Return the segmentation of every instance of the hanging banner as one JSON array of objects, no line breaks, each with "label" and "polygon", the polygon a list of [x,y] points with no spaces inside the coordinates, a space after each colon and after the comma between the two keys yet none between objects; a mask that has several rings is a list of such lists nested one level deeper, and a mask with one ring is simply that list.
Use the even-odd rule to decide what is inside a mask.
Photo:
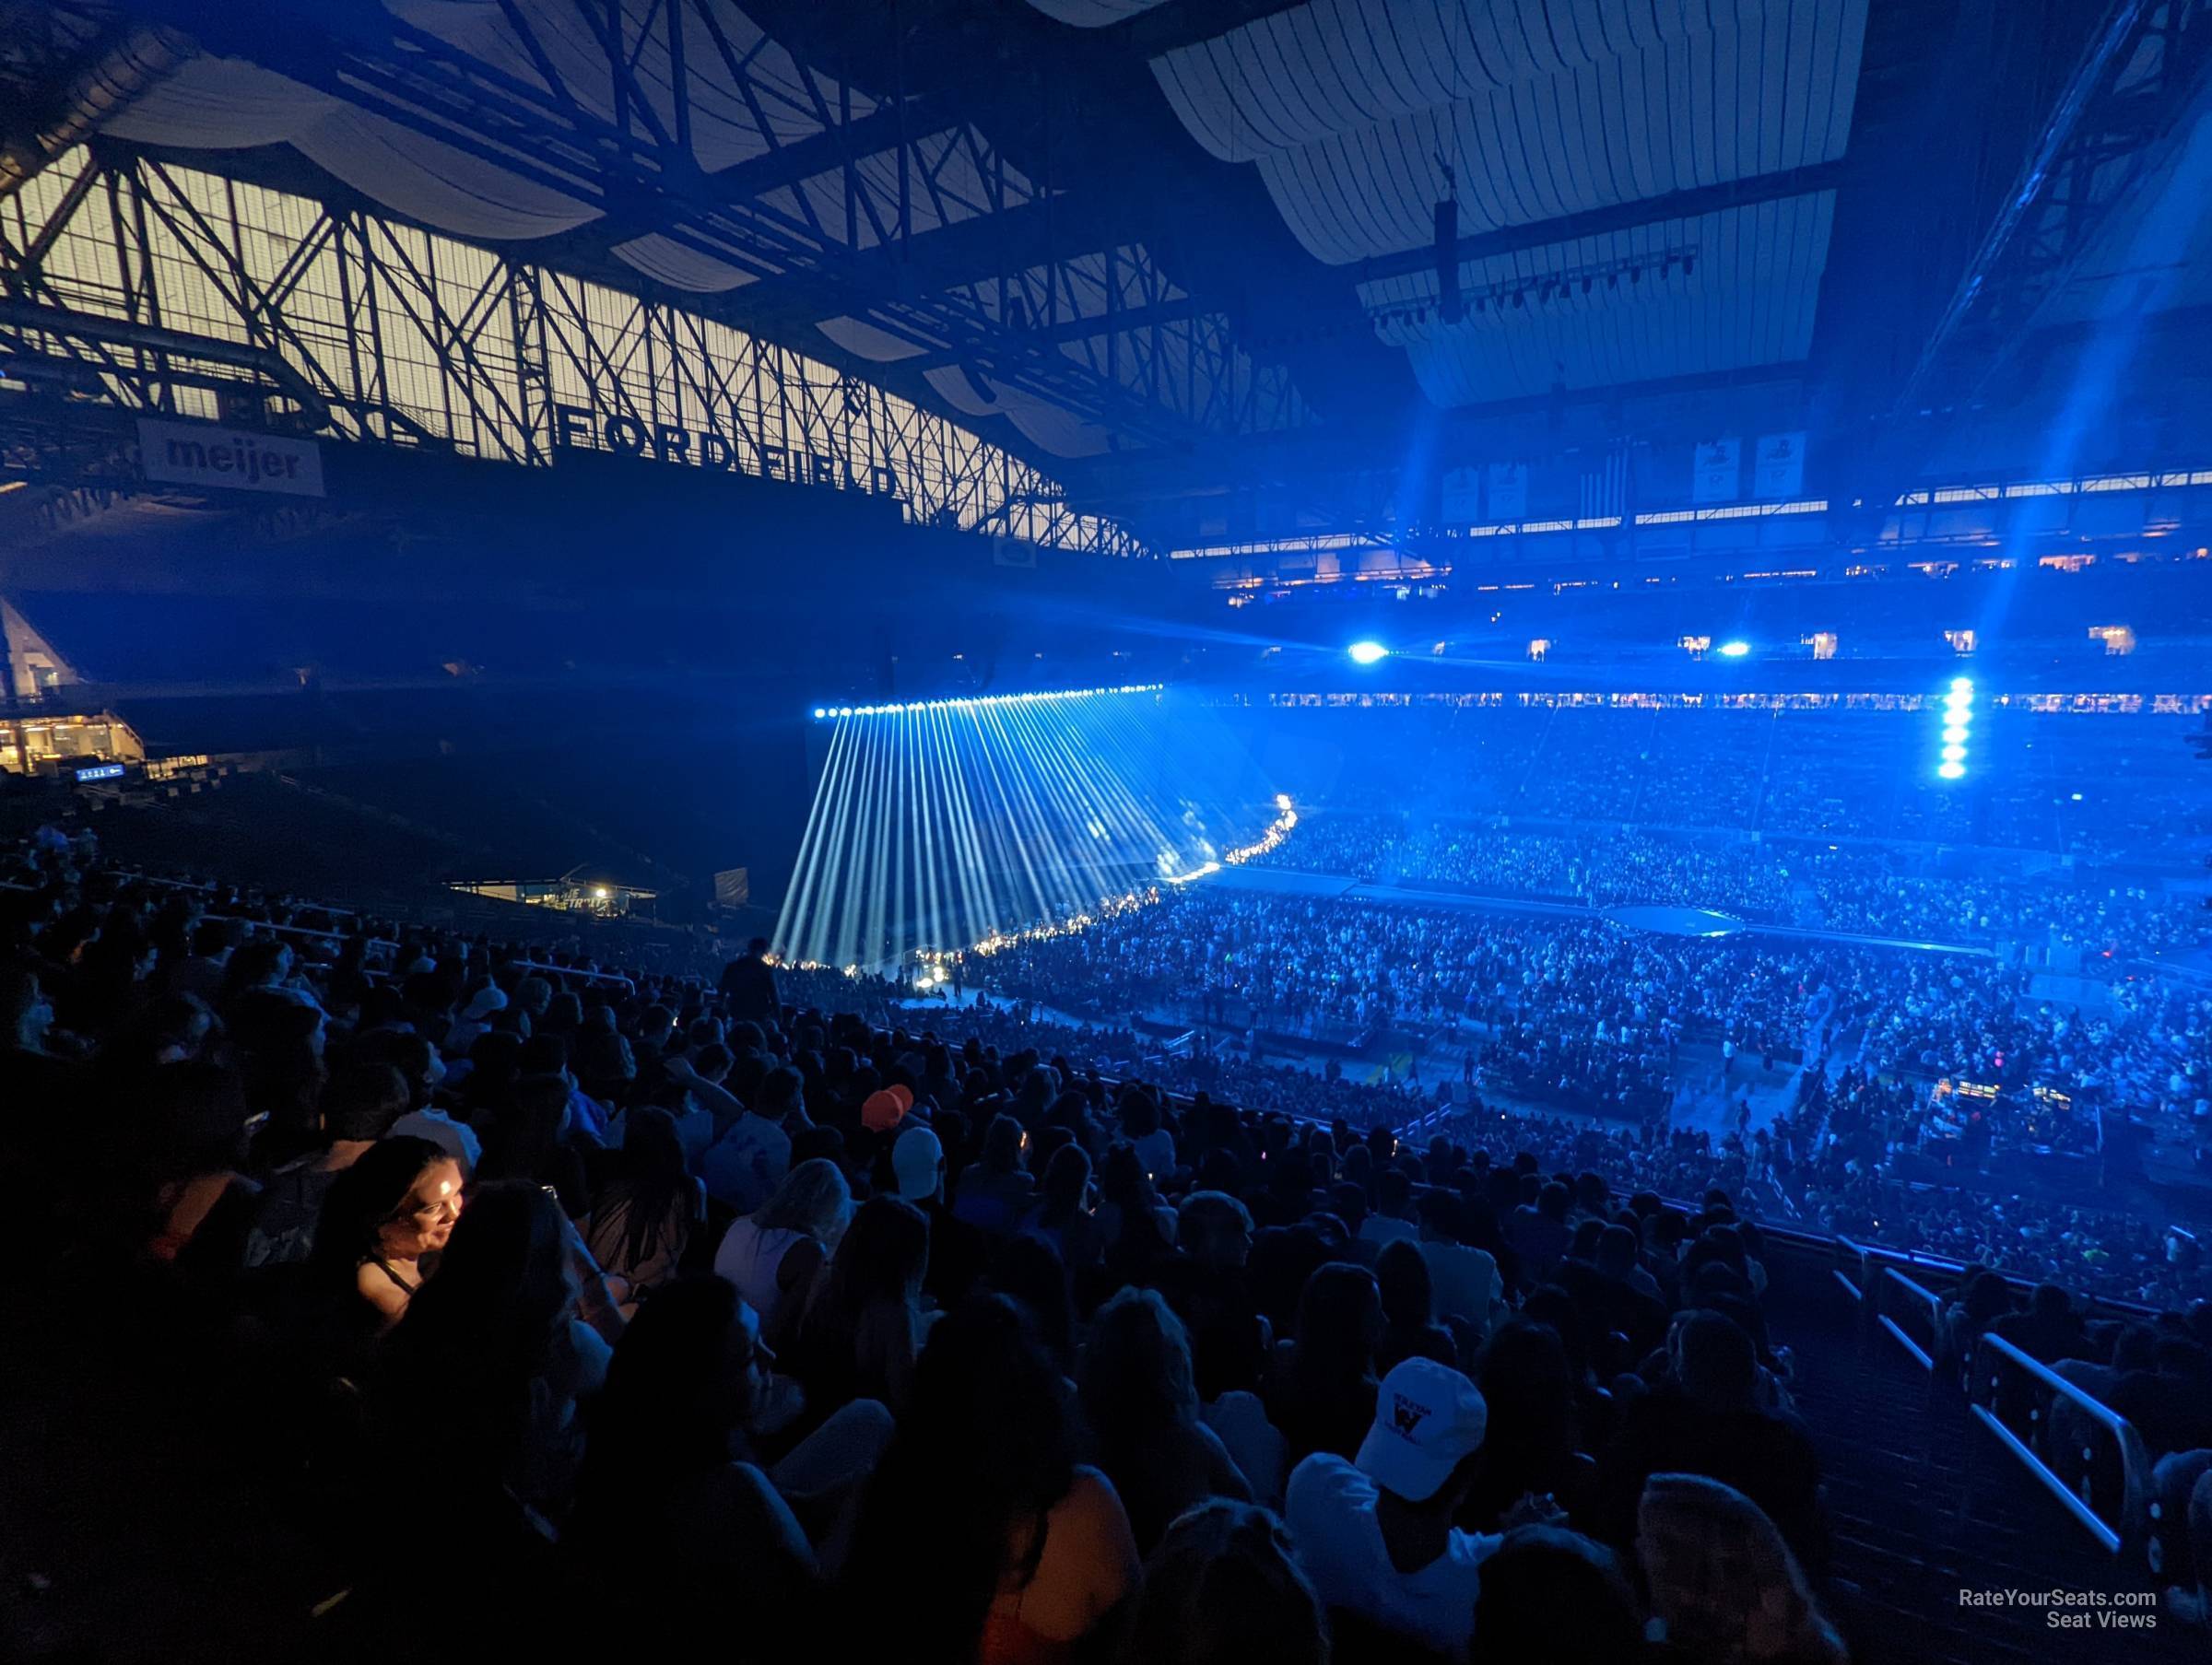
[{"label": "hanging banner", "polygon": [[1700,443],[1695,451],[1691,497],[1695,503],[1720,503],[1735,501],[1741,494],[1741,440],[1735,437]]},{"label": "hanging banner", "polygon": [[1488,468],[1488,514],[1491,522],[1502,524],[1517,524],[1527,517],[1528,466],[1524,463],[1492,463]]},{"label": "hanging banner", "polygon": [[143,474],[148,481],[316,497],[324,496],[319,444],[312,440],[282,437],[216,425],[141,417],[136,421]]},{"label": "hanging banner", "polygon": [[1795,498],[1803,493],[1806,431],[1798,431],[1761,436],[1756,443],[1754,497],[1761,500]]},{"label": "hanging banner", "polygon": [[1461,468],[1446,471],[1441,479],[1440,520],[1446,524],[1473,524],[1480,519],[1481,512],[1479,500],[1480,475],[1475,468]]}]

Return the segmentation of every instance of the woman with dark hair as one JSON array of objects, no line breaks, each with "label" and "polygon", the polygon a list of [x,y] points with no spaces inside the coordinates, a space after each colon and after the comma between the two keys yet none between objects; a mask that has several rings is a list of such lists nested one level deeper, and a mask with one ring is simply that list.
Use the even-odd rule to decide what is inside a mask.
[{"label": "woman with dark hair", "polygon": [[542,1073],[517,1077],[504,1104],[483,1129],[484,1152],[477,1178],[488,1182],[513,1182],[552,1188],[567,1218],[581,1221],[588,1216],[590,1201],[582,1154],[561,1135],[568,1115],[571,1086],[563,1074]]},{"label": "woman with dark hair", "polygon": [[250,1109],[237,1077],[215,1065],[195,1063],[167,1066],[149,1076],[146,1088],[153,1107],[152,1126],[124,1159],[129,1170],[139,1177],[138,1194],[146,1208],[138,1247],[154,1260],[206,1275],[218,1284],[229,1280],[242,1266],[252,1223],[258,1212],[259,1187],[243,1176]]},{"label": "woman with dark hair", "polygon": [[1112,1278],[1121,1283],[1148,1284],[1157,1267],[1173,1252],[1174,1214],[1162,1205],[1132,1144],[1120,1141],[1108,1148],[1100,1172],[1100,1204],[1095,1219],[1105,1239],[1105,1264]]},{"label": "woman with dark hair", "polygon": [[[713,1636],[743,1659],[781,1660],[795,1657],[818,1572],[814,1554],[790,1507],[760,1468],[730,1457],[766,1397],[766,1357],[759,1344],[757,1317],[726,1279],[706,1276],[676,1278],[647,1303],[614,1351],[603,1391],[594,1406],[574,1515],[563,1537],[582,1578],[600,1581],[590,1601],[579,1604],[606,1638],[631,1635],[641,1621],[671,1636]],[[743,1607],[747,1622],[735,1627],[722,1622],[733,1600]]]},{"label": "woman with dark hair", "polygon": [[867,1491],[842,1583],[856,1620],[853,1655],[994,1665],[1064,1660],[1105,1621],[1137,1582],[1140,1567],[1127,1518],[1109,1480],[1076,1461],[1076,1437],[1064,1382],[1010,1303],[981,1296],[937,1323],[917,1367],[912,1401]]},{"label": "woman with dark hair", "polygon": [[1048,1161],[1041,1197],[1023,1223],[1023,1231],[1049,1239],[1072,1276],[1099,1262],[1103,1248],[1100,1230],[1087,1207],[1092,1169],[1088,1155],[1077,1143],[1064,1143]]},{"label": "woman with dark hair", "polygon": [[424,1262],[445,1248],[462,1211],[463,1177],[458,1163],[431,1140],[393,1135],[377,1143],[335,1178],[322,1205],[310,1258],[311,1278],[335,1309],[350,1314],[364,1330],[388,1330],[404,1317],[436,1261]]},{"label": "woman with dark hair", "polygon": [[1036,1338],[1064,1373],[1072,1379],[1076,1370],[1077,1321],[1066,1267],[1053,1244],[1044,1237],[1026,1233],[1004,1239],[984,1272],[982,1285],[1013,1300],[1030,1324]]},{"label": "woman with dark hair", "polygon": [[1174,1522],[1148,1560],[1118,1657],[1123,1665],[1241,1665],[1261,1659],[1271,1665],[1329,1665],[1330,1636],[1322,1604],[1297,1564],[1284,1524],[1275,1516],[1247,1503],[1218,1499],[1191,1510]]},{"label": "woman with dark hair", "polygon": [[1377,1281],[1365,1268],[1340,1261],[1323,1264],[1309,1277],[1299,1302],[1295,1338],[1277,1346],[1277,1367],[1266,1397],[1270,1421],[1286,1437],[1289,1468],[1318,1450],[1353,1460],[1373,1420],[1379,1381],[1374,1359],[1384,1331],[1384,1317]]},{"label": "woman with dark hair", "polygon": [[1459,1350],[1450,1331],[1431,1320],[1433,1296],[1429,1266],[1417,1241],[1401,1237],[1383,1245],[1373,1268],[1385,1316],[1385,1332],[1376,1357],[1378,1378],[1406,1358],[1418,1355],[1455,1369],[1460,1368]]},{"label": "woman with dark hair", "polygon": [[1092,1438],[1092,1452],[1124,1500],[1140,1552],[1148,1552],[1177,1515],[1211,1496],[1250,1501],[1250,1488],[1218,1436],[1202,1420],[1184,1329],[1158,1292],[1124,1288],[1098,1311],[1077,1379],[1080,1401]]},{"label": "woman with dark hair", "polygon": [[1571,1509],[1595,1475],[1586,1459],[1578,1462],[1575,1448],[1574,1376],[1559,1333],[1548,1325],[1520,1317],[1501,1326],[1484,1353],[1478,1384],[1489,1411],[1481,1467],[1459,1517],[1468,1530],[1496,1531],[1524,1495],[1551,1495]]},{"label": "woman with dark hair", "polygon": [[921,1344],[921,1290],[927,1261],[928,1225],[919,1210],[900,1199],[888,1195],[871,1198],[855,1213],[801,1321],[788,1368],[806,1389],[810,1408],[825,1413],[854,1399],[873,1399],[898,1412],[907,1401]]},{"label": "woman with dark hair", "polygon": [[993,1118],[984,1132],[980,1157],[959,1174],[952,1208],[956,1217],[984,1231],[1000,1235],[1013,1230],[1034,1200],[1034,1182],[1021,1164],[1028,1137],[1020,1122],[1013,1116],[1002,1113]]},{"label": "woman with dark hair", "polygon": [[435,1446],[437,1458],[481,1485],[502,1488],[530,1505],[551,1507],[565,1503],[582,1449],[576,1403],[596,1392],[607,1371],[610,1345],[579,1315],[574,1234],[554,1199],[534,1184],[495,1184],[478,1190],[452,1234],[436,1278],[422,1286],[387,1343],[387,1405],[394,1432],[409,1443]]},{"label": "woman with dark hair", "polygon": [[688,1172],[674,1119],[665,1110],[647,1107],[629,1116],[615,1174],[600,1193],[582,1236],[593,1257],[609,1276],[621,1278],[626,1284],[625,1313],[633,1310],[639,1296],[673,1277],[694,1231],[704,1222],[704,1190]]}]

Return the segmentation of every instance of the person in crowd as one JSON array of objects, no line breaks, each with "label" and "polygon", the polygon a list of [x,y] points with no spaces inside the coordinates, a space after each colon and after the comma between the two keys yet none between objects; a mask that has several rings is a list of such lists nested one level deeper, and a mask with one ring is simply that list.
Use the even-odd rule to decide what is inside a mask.
[{"label": "person in crowd", "polygon": [[1461,1238],[1463,1206],[1459,1199],[1441,1190],[1425,1192],[1417,1207],[1419,1249],[1429,1268],[1432,1296],[1432,1318],[1440,1323],[1463,1327],[1465,1333],[1477,1340],[1490,1328],[1492,1305],[1502,1294],[1496,1257],[1487,1250],[1471,1246]]},{"label": "person in crowd", "polygon": [[2027,1311],[2001,1315],[1989,1327],[1988,1331],[2019,1348],[2041,1364],[2054,1365],[2066,1358],[2089,1357],[2089,1344],[2082,1323],[2065,1287],[2047,1282],[2038,1284],[2031,1295]]},{"label": "person in crowd", "polygon": [[497,1182],[477,1188],[459,1221],[453,1224],[436,1277],[421,1285],[386,1343],[384,1401],[388,1425],[401,1445],[435,1459],[453,1482],[488,1498],[496,1491],[538,1507],[556,1507],[572,1489],[583,1442],[579,1407],[603,1385],[612,1350],[605,1331],[618,1329],[601,1280],[557,1201],[537,1186]]},{"label": "person in crowd", "polygon": [[748,1214],[759,1209],[782,1182],[792,1166],[792,1139],[785,1124],[801,1091],[802,1079],[795,1070],[781,1066],[764,1074],[744,1114],[738,1117],[700,1160],[700,1173],[711,1195],[738,1214]]},{"label": "person in crowd", "polygon": [[[793,1510],[762,1468],[731,1457],[766,1398],[766,1358],[756,1316],[726,1279],[703,1275],[669,1282],[641,1311],[614,1349],[601,1396],[592,1409],[573,1518],[562,1538],[577,1577],[589,1587],[593,1633],[610,1641],[646,1624],[680,1636],[722,1632],[737,1658],[770,1662],[794,1658],[815,1611],[818,1558]],[[734,1600],[744,1607],[745,1623],[733,1630],[721,1624]]]},{"label": "person in crowd", "polygon": [[1046,1167],[1045,1177],[1036,1202],[1024,1219],[1022,1228],[1050,1240],[1072,1275],[1078,1276],[1099,1263],[1103,1254],[1102,1232],[1089,1210],[1091,1159],[1079,1144],[1068,1143],[1053,1153]]},{"label": "person in crowd", "polygon": [[816,1157],[794,1167],[759,1210],[732,1223],[712,1258],[714,1272],[729,1280],[761,1318],[762,1331],[771,1348],[781,1347],[795,1332],[821,1272],[844,1234],[852,1214],[851,1190],[836,1162]]},{"label": "person in crowd", "polygon": [[1636,1551],[1649,1590],[1653,1620],[1671,1655],[1703,1665],[1743,1665],[1764,1659],[1795,1665],[1846,1665],[1845,1650],[1812,1593],[1807,1578],[1774,1523],[1746,1495],[1704,1475],[1658,1472],[1645,1485],[1637,1511]]},{"label": "person in crowd", "polygon": [[1384,1310],[1385,1332],[1377,1351],[1377,1369],[1385,1372],[1406,1357],[1422,1356],[1454,1366],[1459,1363],[1459,1349],[1452,1331],[1432,1321],[1433,1296],[1427,1261],[1416,1241],[1408,1237],[1393,1237],[1383,1245],[1375,1261],[1374,1273]]},{"label": "person in crowd", "polygon": [[1271,1665],[1328,1665],[1331,1655],[1327,1618],[1278,1518],[1251,1504],[1217,1498],[1180,1515],[1144,1564],[1141,1588],[1131,1611],[1119,1655],[1120,1665],[1244,1665],[1244,1661],[1265,1660]]},{"label": "person in crowd", "polygon": [[806,1389],[810,1404],[824,1412],[857,1398],[873,1399],[897,1413],[909,1400],[924,1323],[921,1303],[929,1244],[927,1221],[918,1209],[894,1196],[872,1196],[856,1210],[801,1317],[788,1366]]},{"label": "person in crowd", "polygon": [[1065,1382],[1010,1302],[979,1296],[935,1324],[918,1365],[912,1400],[867,1490],[839,1590],[859,1654],[1006,1665],[1067,1657],[1105,1625],[1137,1585],[1142,1568],[1126,1514],[1110,1480],[1078,1461],[1077,1427]]},{"label": "person in crowd", "polygon": [[1651,1475],[1664,1472],[1701,1474],[1734,1486],[1759,1505],[1804,1564],[1820,1572],[1828,1563],[1828,1529],[1820,1495],[1820,1465],[1808,1437],[1793,1419],[1760,1409],[1757,1398],[1759,1373],[1755,1343],[1740,1325],[1717,1312],[1700,1310],[1678,1315],[1668,1336],[1666,1379],[1628,1404],[1620,1427],[1600,1458],[1602,1537],[1622,1545],[1631,1533],[1636,1503]]},{"label": "person in crowd", "polygon": [[333,1075],[322,1097],[319,1119],[327,1143],[320,1152],[299,1158],[271,1173],[247,1246],[247,1263],[253,1266],[304,1261],[309,1254],[324,1200],[336,1178],[390,1133],[408,1104],[407,1085],[396,1069],[387,1063],[354,1064]]},{"label": "person in crowd", "polygon": [[989,1258],[980,1286],[1013,1301],[1022,1314],[1037,1342],[1068,1378],[1076,1377],[1079,1326],[1067,1267],[1048,1238],[1024,1232],[1000,1240]]},{"label": "person in crowd", "polygon": [[1035,1201],[1034,1180],[1022,1165],[1028,1136],[1018,1119],[1003,1112],[991,1120],[985,1130],[979,1157],[960,1173],[954,1199],[955,1216],[982,1231],[997,1237],[1015,1229]]},{"label": "person in crowd", "polygon": [[589,1216],[590,1190],[585,1161],[577,1143],[563,1134],[571,1090],[565,1075],[551,1073],[522,1074],[513,1084],[507,1101],[485,1131],[484,1154],[476,1177],[486,1182],[506,1181],[548,1187],[570,1219],[582,1220]]},{"label": "person in crowd", "polygon": [[1209,1497],[1250,1500],[1251,1489],[1220,1439],[1202,1420],[1188,1344],[1182,1324],[1157,1291],[1124,1288],[1102,1307],[1094,1319],[1078,1375],[1079,1401],[1091,1436],[1091,1454],[1122,1497],[1140,1552],[1149,1552],[1177,1515]]},{"label": "person in crowd", "polygon": [[241,1171],[248,1164],[250,1110],[240,1078],[214,1064],[170,1065],[149,1084],[152,1115],[143,1151],[133,1155],[146,1166],[140,1193],[145,1212],[139,1247],[152,1261],[218,1282],[232,1278],[245,1262],[253,1224],[260,1207],[261,1187]]},{"label": "person in crowd", "polygon": [[1552,1498],[1573,1513],[1586,1503],[1595,1477],[1588,1459],[1580,1455],[1575,1384],[1564,1343],[1551,1326],[1523,1317],[1500,1325],[1482,1356],[1478,1383],[1488,1411],[1488,1455],[1463,1510],[1463,1521],[1482,1530],[1498,1530],[1527,1497]]},{"label": "person in crowd", "polygon": [[1295,1337],[1279,1345],[1266,1397],[1269,1419],[1286,1438],[1293,1464],[1317,1451],[1347,1458],[1359,1449],[1374,1418],[1377,1389],[1376,1355],[1383,1338],[1385,1322],[1380,1292],[1373,1275],[1364,1268],[1336,1261],[1315,1269],[1299,1298]]},{"label": "person in crowd", "polygon": [[465,1180],[459,1166],[443,1148],[427,1140],[394,1134],[378,1142],[336,1175],[326,1191],[311,1248],[310,1262],[334,1307],[347,1315],[346,1329],[384,1331],[398,1323],[435,1267],[463,1211]]},{"label": "person in crowd", "polygon": [[757,936],[749,941],[745,955],[728,963],[722,972],[718,986],[735,1020],[771,1026],[779,1019],[781,1009],[774,969],[768,960],[768,940]]},{"label": "person in crowd", "polygon": [[1508,1531],[1483,1565],[1474,1629],[1480,1641],[1477,1658],[1500,1665],[1630,1665],[1644,1655],[1644,1622],[1633,1589],[1614,1552],[1590,1539],[1556,1525],[1531,1523]]},{"label": "person in crowd", "polygon": [[950,1310],[971,1290],[989,1254],[988,1240],[982,1230],[955,1215],[945,1196],[947,1159],[943,1142],[933,1127],[912,1121],[900,1127],[890,1145],[890,1190],[923,1212],[929,1227],[930,1248],[924,1294],[938,1310]]},{"label": "person in crowd", "polygon": [[1462,1531],[1453,1522],[1475,1476],[1487,1428],[1487,1406],[1474,1384],[1455,1369],[1418,1356],[1397,1366],[1381,1384],[1374,1414],[1353,1463],[1325,1450],[1308,1457],[1291,1472],[1285,1512],[1300,1561],[1324,1602],[1457,1660],[1468,1657],[1484,1562],[1500,1541]]},{"label": "person in crowd", "polygon": [[706,1223],[703,1188],[688,1173],[675,1120],[665,1110],[649,1107],[628,1118],[615,1172],[597,1196],[583,1231],[585,1245],[606,1275],[621,1280],[625,1312],[632,1311],[641,1296],[674,1277],[692,1237]]}]

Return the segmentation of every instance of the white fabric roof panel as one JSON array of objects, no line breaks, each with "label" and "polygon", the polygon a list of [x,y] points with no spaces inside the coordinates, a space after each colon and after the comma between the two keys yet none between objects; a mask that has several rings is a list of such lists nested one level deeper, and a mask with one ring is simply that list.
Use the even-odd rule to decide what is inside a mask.
[{"label": "white fabric roof panel", "polygon": [[597,209],[475,156],[243,60],[194,56],[105,124],[105,131],[126,140],[190,148],[226,149],[286,142],[348,185],[397,212],[462,236],[506,240],[550,236],[597,217]]},{"label": "white fabric roof panel", "polygon": [[1759,10],[1760,0],[1313,0],[1153,61],[1155,76],[1192,135],[1222,160],[1244,161],[1522,80],[1555,75],[1686,37],[1734,4],[1738,10]]},{"label": "white fabric roof panel", "polygon": [[1816,0],[1780,0],[1767,11],[1813,11],[1815,28],[1791,33],[1784,50],[1759,55],[1749,36],[1776,28],[1774,18],[1754,18],[1740,39],[1699,35],[1429,109],[1263,158],[1258,167],[1283,220],[1315,257],[1336,266],[1430,243],[1439,199],[1458,196],[1462,237],[1834,159],[1845,151],[1859,62],[1842,53],[1835,9]]},{"label": "white fabric roof panel", "polygon": [[[1797,361],[1808,352],[1831,226],[1835,193],[1821,192],[1464,264],[1460,279],[1471,311],[1461,323],[1444,324],[1436,311],[1436,283],[1429,274],[1361,285],[1362,299],[1371,307],[1429,309],[1423,320],[1387,318],[1377,325],[1382,340],[1404,347],[1424,392],[1439,405],[1461,405],[1542,394],[1559,383],[1576,390]],[[1588,295],[1572,277],[1555,299],[1539,298],[1547,276],[1599,272]],[[1615,271],[1643,261],[1641,281],[1608,282]],[[1528,291],[1523,307],[1499,303],[1515,288]],[[1696,256],[1687,270],[1678,257],[1684,251]],[[1473,311],[1477,295],[1490,303]]]},{"label": "white fabric roof panel", "polygon": [[1226,159],[1254,159],[1285,221],[1314,256],[1335,264],[1418,248],[1432,238],[1434,204],[1456,193],[1463,236],[1831,159],[1845,151],[1867,0],[1524,0],[1483,8],[1434,0],[1317,0],[1154,62],[1155,74],[1193,135]]}]

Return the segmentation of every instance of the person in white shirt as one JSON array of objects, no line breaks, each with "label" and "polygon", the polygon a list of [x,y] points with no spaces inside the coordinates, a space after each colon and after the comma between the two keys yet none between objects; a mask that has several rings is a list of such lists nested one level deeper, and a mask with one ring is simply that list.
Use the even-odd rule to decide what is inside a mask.
[{"label": "person in white shirt", "polygon": [[1330,1453],[1315,1453],[1298,1465],[1288,1484],[1286,1514],[1301,1564],[1325,1605],[1356,1612],[1377,1625],[1456,1659],[1467,1658],[1482,1564],[1501,1540],[1462,1531],[1451,1523],[1473,1480],[1487,1424],[1487,1404],[1465,1374],[1418,1356],[1394,1367],[1380,1386],[1375,1418],[1354,1465]]},{"label": "person in white shirt", "polygon": [[1430,1268],[1435,1321],[1447,1323],[1455,1317],[1486,1336],[1490,1327],[1492,1305],[1501,1294],[1501,1281],[1495,1256],[1458,1240],[1460,1201],[1444,1193],[1432,1191],[1423,1196],[1418,1208],[1420,1222],[1418,1247]]}]

